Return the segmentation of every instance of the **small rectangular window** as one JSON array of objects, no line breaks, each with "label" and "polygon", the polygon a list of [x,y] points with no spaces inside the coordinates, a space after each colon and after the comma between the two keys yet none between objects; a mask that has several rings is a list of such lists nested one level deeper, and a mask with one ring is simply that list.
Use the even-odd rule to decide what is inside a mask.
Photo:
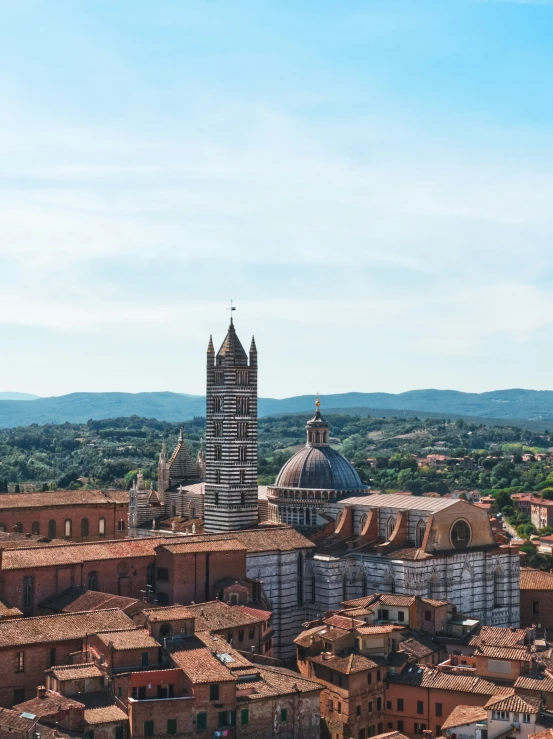
[{"label": "small rectangular window", "polygon": [[442,704],[440,703],[436,703],[435,711],[435,715],[438,717],[440,717],[443,715],[442,710]]},{"label": "small rectangular window", "polygon": [[148,721],[144,721],[144,736],[147,737],[153,737],[154,735],[154,721],[150,720],[146,720]]},{"label": "small rectangular window", "polygon": [[167,719],[167,732],[165,732],[169,735],[175,735],[177,732],[177,720],[175,719]]},{"label": "small rectangular window", "polygon": [[206,730],[207,726],[207,713],[203,712],[197,714],[196,719],[196,726],[197,730]]},{"label": "small rectangular window", "polygon": [[404,721],[402,720],[398,720],[397,723],[397,730],[403,732],[404,728]]},{"label": "small rectangular window", "polygon": [[371,714],[373,710],[373,703],[374,702],[370,701],[368,703],[368,713]]},{"label": "small rectangular window", "polygon": [[424,615],[425,620],[427,621],[431,621],[432,619],[432,615],[430,610],[425,610]]},{"label": "small rectangular window", "polygon": [[250,626],[249,633],[249,638],[250,640],[254,638],[255,636],[255,628],[251,627]]},{"label": "small rectangular window", "polygon": [[400,698],[398,698],[397,701],[397,710],[399,711],[403,711],[404,709],[404,699]]},{"label": "small rectangular window", "polygon": [[361,714],[361,706],[358,704],[356,707],[356,715],[359,717]]},{"label": "small rectangular window", "polygon": [[392,710],[392,701],[386,701],[386,709],[388,710]]},{"label": "small rectangular window", "polygon": [[16,655],[16,662],[15,671],[18,673],[24,672],[24,653],[23,651],[19,651]]},{"label": "small rectangular window", "polygon": [[382,709],[382,698],[380,697],[378,697],[376,701],[376,709],[377,711],[381,711]]},{"label": "small rectangular window", "polygon": [[244,640],[244,630],[239,630],[238,633],[238,640],[239,642],[243,642]]},{"label": "small rectangular window", "polygon": [[398,611],[398,621],[400,622],[404,622],[405,620],[405,615],[403,611]]},{"label": "small rectangular window", "polygon": [[423,701],[417,701],[417,714],[423,714],[424,712],[424,705]]},{"label": "small rectangular window", "polygon": [[287,720],[287,709],[281,709],[281,722],[286,722]]},{"label": "small rectangular window", "polygon": [[168,568],[158,568],[157,571],[157,579],[165,582],[169,580],[169,572]]},{"label": "small rectangular window", "polygon": [[242,709],[241,712],[241,725],[248,725],[249,723],[249,710],[247,709]]},{"label": "small rectangular window", "polygon": [[219,699],[219,684],[211,684],[210,687],[210,701],[218,701]]},{"label": "small rectangular window", "polygon": [[329,699],[327,703],[327,709],[329,713],[333,712],[334,708],[332,699]]},{"label": "small rectangular window", "polygon": [[142,666],[148,666],[149,662],[149,653],[147,652],[143,652],[141,656],[141,662]]},{"label": "small rectangular window", "polygon": [[124,739],[124,727],[120,725],[121,726],[116,726],[115,731],[115,739]]},{"label": "small rectangular window", "polygon": [[53,647],[48,649],[48,658],[47,663],[49,668],[55,666],[56,664],[56,649],[57,648]]}]

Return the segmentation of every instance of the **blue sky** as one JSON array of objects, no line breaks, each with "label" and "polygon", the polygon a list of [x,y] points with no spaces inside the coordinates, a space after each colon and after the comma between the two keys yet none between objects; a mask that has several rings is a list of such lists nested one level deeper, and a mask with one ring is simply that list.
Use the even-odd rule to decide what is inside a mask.
[{"label": "blue sky", "polygon": [[399,391],[430,386],[475,391],[507,387],[552,388],[553,332],[553,2],[461,0],[306,0],[302,2],[257,0],[132,0],[0,0],[0,389],[53,395],[82,390],[169,390],[201,394],[204,387],[204,353],[210,332],[219,344],[226,333],[228,299],[237,302],[236,325],[245,345],[254,332],[260,354],[260,392],[266,396],[351,391]]}]

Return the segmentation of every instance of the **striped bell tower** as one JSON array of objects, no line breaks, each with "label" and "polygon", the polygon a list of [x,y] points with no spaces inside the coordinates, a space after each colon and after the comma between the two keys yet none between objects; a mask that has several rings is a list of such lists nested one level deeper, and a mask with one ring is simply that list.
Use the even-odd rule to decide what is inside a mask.
[{"label": "striped bell tower", "polygon": [[231,313],[230,325],[225,340],[216,356],[211,337],[207,353],[206,425],[204,524],[206,533],[216,533],[251,528],[258,523],[257,456],[257,351],[253,337],[248,358],[235,331]]}]

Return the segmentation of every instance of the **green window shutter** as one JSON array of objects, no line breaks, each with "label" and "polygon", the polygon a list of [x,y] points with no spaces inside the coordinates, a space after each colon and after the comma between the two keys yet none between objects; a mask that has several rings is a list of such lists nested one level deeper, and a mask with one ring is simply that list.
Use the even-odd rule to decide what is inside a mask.
[{"label": "green window shutter", "polygon": [[241,724],[244,725],[248,725],[249,723],[249,710],[247,709],[242,709],[241,714]]},{"label": "green window shutter", "polygon": [[230,713],[230,726],[234,727],[235,725],[236,727],[236,712],[235,710],[231,710]]},{"label": "green window shutter", "polygon": [[226,725],[226,712],[222,711],[224,712],[219,712],[218,717],[218,724],[220,729]]},{"label": "green window shutter", "polygon": [[197,721],[196,726],[198,730],[205,730],[207,727],[207,714],[204,712],[202,712],[197,714]]},{"label": "green window shutter", "polygon": [[287,720],[287,709],[281,709],[281,722],[286,722]]},{"label": "green window shutter", "polygon": [[153,737],[154,735],[154,721],[150,720],[144,722],[144,736],[147,737]]},{"label": "green window shutter", "polygon": [[173,735],[177,733],[177,720],[175,719],[167,719],[167,734],[169,735]]}]

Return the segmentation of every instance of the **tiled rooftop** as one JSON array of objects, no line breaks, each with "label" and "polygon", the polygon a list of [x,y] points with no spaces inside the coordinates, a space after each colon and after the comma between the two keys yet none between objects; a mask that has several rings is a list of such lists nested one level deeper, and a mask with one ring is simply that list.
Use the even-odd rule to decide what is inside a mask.
[{"label": "tiled rooftop", "polygon": [[107,646],[112,645],[115,651],[125,651],[137,649],[146,649],[160,647],[159,643],[144,629],[137,629],[136,628],[123,631],[105,631],[97,636]]},{"label": "tiled rooftop", "polygon": [[2,495],[2,510],[8,510],[24,508],[46,508],[78,506],[91,506],[116,502],[121,503],[128,503],[129,495],[128,491],[73,490],[62,490],[58,491],[35,493],[11,493]]},{"label": "tiled rooftop", "polygon": [[429,638],[416,634],[398,644],[398,649],[406,653],[419,659],[427,657],[444,649],[443,646],[433,641]]},{"label": "tiled rooftop", "polygon": [[472,646],[482,645],[502,647],[523,647],[525,643],[526,633],[525,629],[507,628],[491,626],[481,626],[476,633],[471,634],[467,643]]},{"label": "tiled rooftop", "polygon": [[114,699],[105,692],[101,691],[96,691],[79,696],[79,700],[85,705],[84,717],[86,723],[93,726],[102,724],[118,722],[127,722],[128,718],[127,714],[116,704]]},{"label": "tiled rooftop", "polygon": [[520,573],[520,590],[553,590],[553,574],[539,570],[528,568],[521,568]]},{"label": "tiled rooftop", "polygon": [[104,674],[95,663],[82,663],[84,664],[79,664],[63,666],[58,666],[51,668],[48,672],[54,676],[57,680],[61,682],[102,677]]},{"label": "tiled rooftop", "polygon": [[481,656],[494,659],[512,660],[514,661],[529,662],[533,659],[534,655],[525,648],[515,648],[491,646],[484,644],[480,644],[474,652],[474,656]]},{"label": "tiled rooftop", "polygon": [[43,697],[36,697],[23,703],[16,705],[14,709],[21,712],[25,712],[33,714],[39,718],[55,715],[61,711],[84,709],[83,703],[74,699],[66,697],[55,691],[46,690]]},{"label": "tiled rooftop", "polygon": [[129,598],[96,591],[84,590],[75,587],[71,587],[57,595],[53,596],[39,603],[41,607],[60,612],[77,612],[97,610],[104,610],[112,608],[117,608],[129,612],[133,612],[141,607],[141,602],[133,598]]},{"label": "tiled rooftop", "polygon": [[486,703],[485,708],[497,711],[503,711],[521,713],[538,713],[542,699],[529,696],[521,696],[517,694],[507,696],[495,696]]},{"label": "tiled rooftop", "polygon": [[25,718],[21,716],[22,711],[18,711],[0,707],[0,734],[4,735],[8,735],[13,732],[26,732],[30,731],[36,722],[36,718],[34,719]]},{"label": "tiled rooftop", "polygon": [[214,541],[206,539],[201,541],[179,541],[161,545],[164,550],[174,554],[188,554],[221,551],[239,551],[246,552],[246,547],[241,543],[235,539]]},{"label": "tiled rooftop", "polygon": [[357,497],[349,497],[338,503],[339,506],[362,506],[365,508],[393,508],[399,510],[417,510],[426,511],[433,513],[444,509],[452,505],[470,505],[457,499],[435,498],[427,498],[419,496],[409,496],[394,494],[386,494]]},{"label": "tiled rooftop", "polygon": [[133,628],[135,624],[123,613],[115,608],[110,610],[69,614],[60,614],[20,619],[12,619],[0,622],[0,648],[7,648],[22,645],[81,639],[90,634],[108,630]]},{"label": "tiled rooftop", "polygon": [[448,729],[487,720],[487,711],[480,706],[457,705],[452,711],[442,725],[442,731]]},{"label": "tiled rooftop", "polygon": [[182,668],[192,683],[202,683],[232,681],[236,679],[222,661],[216,657],[199,637],[194,636],[180,642],[168,645],[172,660],[176,666]]},{"label": "tiled rooftop", "polygon": [[387,680],[392,683],[418,686],[428,688],[439,689],[493,696],[498,695],[509,695],[513,693],[513,688],[501,687],[483,678],[473,676],[447,673],[439,671],[430,667],[418,666],[407,666],[401,673],[387,676]]},{"label": "tiled rooftop", "polygon": [[61,545],[26,548],[15,548],[3,552],[2,563],[2,570],[33,569],[48,566],[69,564],[90,561],[96,561],[154,556],[156,546],[169,540],[165,538],[143,537],[142,538],[83,543],[69,543],[65,542]]},{"label": "tiled rooftop", "polygon": [[520,676],[514,684],[515,689],[524,690],[533,690],[546,693],[547,692],[553,693],[553,678],[546,676],[541,679],[525,676]]},{"label": "tiled rooftop", "polygon": [[316,682],[305,678],[296,672],[284,668],[254,665],[250,669],[237,669],[237,677],[249,674],[259,674],[259,680],[245,683],[244,687],[248,688],[246,694],[240,695],[241,684],[237,682],[237,701],[240,703],[281,696],[312,692],[320,692],[323,686]]},{"label": "tiled rooftop", "polygon": [[379,666],[376,662],[361,654],[352,654],[345,656],[333,655],[329,656],[320,654],[309,658],[310,661],[323,665],[342,674],[352,674],[365,671]]}]

